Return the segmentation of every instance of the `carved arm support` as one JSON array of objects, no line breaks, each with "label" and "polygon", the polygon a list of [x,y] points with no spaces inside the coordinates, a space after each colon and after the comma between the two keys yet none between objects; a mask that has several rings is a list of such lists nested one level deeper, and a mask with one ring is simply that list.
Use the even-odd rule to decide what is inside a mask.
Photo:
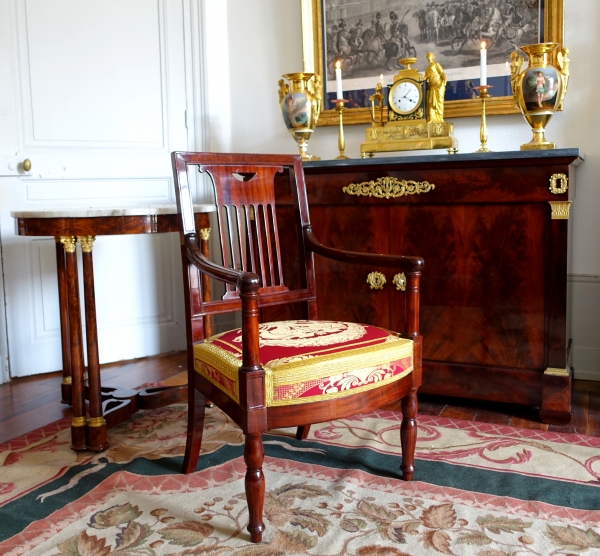
[{"label": "carved arm support", "polygon": [[324,245],[314,236],[311,226],[304,226],[304,235],[308,249],[324,257],[342,262],[353,264],[359,264],[380,266],[390,268],[396,268],[408,273],[421,272],[424,266],[424,260],[419,257],[415,257],[396,255],[365,253],[341,250]]},{"label": "carved arm support", "polygon": [[314,236],[311,226],[304,226],[304,237],[308,249],[327,258],[352,264],[364,264],[399,269],[406,273],[406,292],[404,314],[404,329],[402,333],[403,337],[414,338],[420,336],[420,323],[419,319],[420,309],[420,293],[419,288],[420,278],[424,265],[424,260],[419,257],[352,252],[329,247],[323,244]]}]

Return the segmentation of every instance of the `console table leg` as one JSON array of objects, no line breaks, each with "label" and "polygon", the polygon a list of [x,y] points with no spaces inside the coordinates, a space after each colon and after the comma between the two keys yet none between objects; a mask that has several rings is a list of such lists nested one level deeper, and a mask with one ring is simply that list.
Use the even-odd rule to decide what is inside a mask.
[{"label": "console table leg", "polygon": [[58,288],[60,312],[61,341],[62,357],[62,370],[63,374],[61,386],[61,403],[67,404],[71,404],[72,400],[72,380],[71,357],[69,330],[69,322],[68,315],[69,311],[68,302],[65,251],[60,237],[55,237],[55,243],[57,267]]},{"label": "console table leg", "polygon": [[89,410],[88,438],[87,449],[95,451],[102,451],[108,448],[106,421],[103,416],[97,330],[94,281],[92,249],[95,236],[78,236],[77,241],[81,244],[83,265],[86,332],[89,390],[88,388]]},{"label": "console table leg", "polygon": [[[210,259],[209,240],[211,228],[203,228],[199,230],[201,242],[200,240],[201,252],[207,259]],[[203,301],[211,301],[211,288],[210,277],[202,272],[201,276],[202,284],[202,293]],[[206,316],[203,318],[204,336],[207,338],[213,336],[212,316]]]},{"label": "console table leg", "polygon": [[72,376],[72,398],[73,416],[71,429],[72,437],[71,448],[76,451],[86,451],[86,433],[87,429],[85,412],[83,351],[81,313],[80,307],[76,249],[76,242],[74,237],[64,236],[59,239],[64,247],[65,254],[67,283],[67,292],[69,312],[68,318],[69,326],[69,342],[71,350]]},{"label": "console table leg", "polygon": [[[199,232],[201,240],[200,243],[202,254],[208,259],[210,259],[209,239],[210,237],[211,228],[201,228]],[[202,272],[201,276],[202,284],[202,295],[203,301],[211,301],[211,286],[210,277]],[[205,338],[211,337],[213,334],[213,324],[212,315],[203,317],[204,334]],[[215,405],[209,399],[205,399],[205,407],[212,407]]]}]

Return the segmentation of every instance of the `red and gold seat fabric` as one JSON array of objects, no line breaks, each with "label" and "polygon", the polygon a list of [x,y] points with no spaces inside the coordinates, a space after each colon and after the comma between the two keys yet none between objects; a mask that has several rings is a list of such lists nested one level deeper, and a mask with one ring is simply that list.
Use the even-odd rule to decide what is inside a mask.
[{"label": "red and gold seat fabric", "polygon": [[[259,325],[260,360],[266,375],[266,406],[280,406],[313,402],[350,395],[386,385],[398,380],[413,371],[413,342],[375,326],[335,321],[280,321]],[[242,363],[242,343],[241,328],[213,336],[194,346],[195,370],[229,396],[239,403],[238,370]]]}]

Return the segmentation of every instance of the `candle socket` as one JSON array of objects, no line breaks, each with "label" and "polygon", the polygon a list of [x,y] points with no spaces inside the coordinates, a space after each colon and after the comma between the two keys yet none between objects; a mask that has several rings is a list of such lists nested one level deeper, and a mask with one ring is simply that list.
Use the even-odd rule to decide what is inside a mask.
[{"label": "candle socket", "polygon": [[488,90],[494,87],[490,85],[479,85],[481,86],[472,87],[479,92],[479,97],[482,101],[482,113],[480,129],[480,137],[481,147],[475,152],[492,152],[487,147],[488,133],[487,129],[486,116],[486,100],[490,95]]},{"label": "candle socket", "polygon": [[335,99],[336,109],[339,113],[339,126],[338,141],[339,155],[335,159],[346,159],[350,158],[345,155],[345,143],[343,127],[343,118],[344,104],[350,101],[343,99]]}]

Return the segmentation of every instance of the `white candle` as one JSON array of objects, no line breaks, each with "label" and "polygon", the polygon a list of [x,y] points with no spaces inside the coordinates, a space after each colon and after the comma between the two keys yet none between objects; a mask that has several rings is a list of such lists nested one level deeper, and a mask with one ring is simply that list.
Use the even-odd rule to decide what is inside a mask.
[{"label": "white candle", "polygon": [[487,75],[486,70],[487,56],[486,43],[482,41],[481,46],[480,71],[480,86],[487,86]]},{"label": "white candle", "polygon": [[339,100],[343,99],[342,79],[341,70],[341,62],[339,61],[335,64],[336,86],[336,91],[337,99]]},{"label": "white candle", "polygon": [[380,74],[380,83],[382,86],[383,87],[384,82],[384,78],[383,74]]}]

